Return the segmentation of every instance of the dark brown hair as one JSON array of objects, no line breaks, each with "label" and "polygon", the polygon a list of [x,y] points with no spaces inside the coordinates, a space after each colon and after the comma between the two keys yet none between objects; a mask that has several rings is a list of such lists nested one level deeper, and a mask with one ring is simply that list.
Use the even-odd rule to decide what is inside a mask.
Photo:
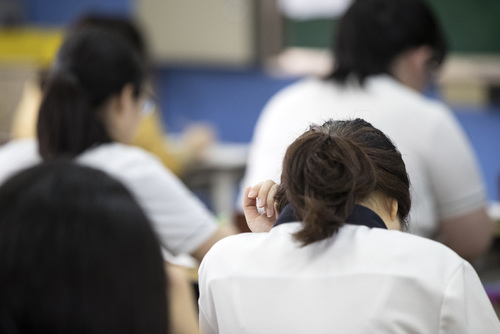
[{"label": "dark brown hair", "polygon": [[398,213],[403,229],[407,227],[407,218],[411,204],[409,188],[410,184],[406,169],[400,153],[388,137],[369,123],[361,119],[338,121],[330,120],[320,126],[314,125],[288,147],[283,163],[281,184],[276,197],[279,212],[289,202],[295,214],[303,223],[303,228],[294,235],[303,246],[329,237],[336,233],[351,213],[356,203],[362,201],[375,190],[380,192],[398,201]]}]

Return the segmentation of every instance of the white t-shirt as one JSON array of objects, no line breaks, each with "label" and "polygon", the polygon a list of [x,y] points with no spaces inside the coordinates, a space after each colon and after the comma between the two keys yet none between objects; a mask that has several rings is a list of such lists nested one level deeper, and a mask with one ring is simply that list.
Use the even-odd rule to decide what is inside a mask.
[{"label": "white t-shirt", "polygon": [[279,183],[280,179],[282,160],[288,146],[312,124],[320,124],[331,118],[339,120],[363,118],[391,138],[402,154],[412,185],[412,203],[410,232],[429,237],[436,231],[438,221],[443,219],[457,217],[484,207],[486,198],[485,189],[478,165],[471,146],[465,134],[449,109],[441,103],[429,100],[386,75],[381,75],[368,78],[363,89],[353,86],[344,87],[333,82],[316,79],[307,79],[289,86],[272,98],[261,114],[255,128],[248,159],[246,173],[242,181],[238,206],[245,188],[270,178]]},{"label": "white t-shirt", "polygon": [[[123,183],[137,200],[151,221],[162,245],[170,252],[176,255],[182,253],[190,253],[198,248],[216,232],[217,226],[212,215],[198,199],[170,172],[153,156],[139,148],[116,143],[108,143],[88,150],[76,158],[77,162],[105,172]],[[0,185],[4,182],[8,177],[21,170],[42,162],[37,150],[37,144],[34,139],[12,141],[0,148]]]},{"label": "white t-shirt", "polygon": [[476,333],[487,334],[500,333],[500,323],[477,275],[471,265],[442,244],[410,234],[365,226],[345,225],[331,238],[301,248],[291,235],[301,228],[301,223],[293,222],[274,227],[269,233],[246,233],[228,237],[216,243],[204,258],[199,269],[200,308],[200,328],[202,333],[236,333],[240,334],[297,333],[400,334],[414,333],[467,334]]}]

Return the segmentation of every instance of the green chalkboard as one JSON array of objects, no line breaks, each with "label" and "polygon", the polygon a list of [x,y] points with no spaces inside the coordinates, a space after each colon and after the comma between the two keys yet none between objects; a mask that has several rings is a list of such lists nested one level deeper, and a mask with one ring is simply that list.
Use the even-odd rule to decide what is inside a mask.
[{"label": "green chalkboard", "polygon": [[[500,54],[500,0],[428,0],[429,4],[434,10],[440,21],[448,39],[451,51],[465,53],[487,53]],[[285,44],[289,46],[314,47],[324,48],[330,46],[333,40],[338,20],[334,19],[323,19],[300,21],[287,19],[285,23]]]}]

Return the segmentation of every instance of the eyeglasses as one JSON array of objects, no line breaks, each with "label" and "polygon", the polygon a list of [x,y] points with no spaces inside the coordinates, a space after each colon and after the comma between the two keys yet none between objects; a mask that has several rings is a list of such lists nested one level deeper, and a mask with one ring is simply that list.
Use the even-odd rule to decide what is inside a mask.
[{"label": "eyeglasses", "polygon": [[143,103],[142,106],[141,112],[143,116],[150,116],[156,110],[157,106],[157,101],[155,97],[153,95],[149,94],[147,94],[149,95],[145,98]]}]

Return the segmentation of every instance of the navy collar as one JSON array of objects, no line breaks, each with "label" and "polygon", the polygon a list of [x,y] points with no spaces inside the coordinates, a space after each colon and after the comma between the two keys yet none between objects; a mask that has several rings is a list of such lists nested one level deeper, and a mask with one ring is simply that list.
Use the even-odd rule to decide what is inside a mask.
[{"label": "navy collar", "polygon": [[[346,223],[348,224],[366,226],[372,228],[380,228],[387,229],[386,225],[380,217],[374,212],[370,209],[366,207],[356,204],[350,216],[347,218]],[[290,204],[287,204],[280,214],[273,227],[283,224],[288,223],[297,222],[299,221],[293,212]]]}]

